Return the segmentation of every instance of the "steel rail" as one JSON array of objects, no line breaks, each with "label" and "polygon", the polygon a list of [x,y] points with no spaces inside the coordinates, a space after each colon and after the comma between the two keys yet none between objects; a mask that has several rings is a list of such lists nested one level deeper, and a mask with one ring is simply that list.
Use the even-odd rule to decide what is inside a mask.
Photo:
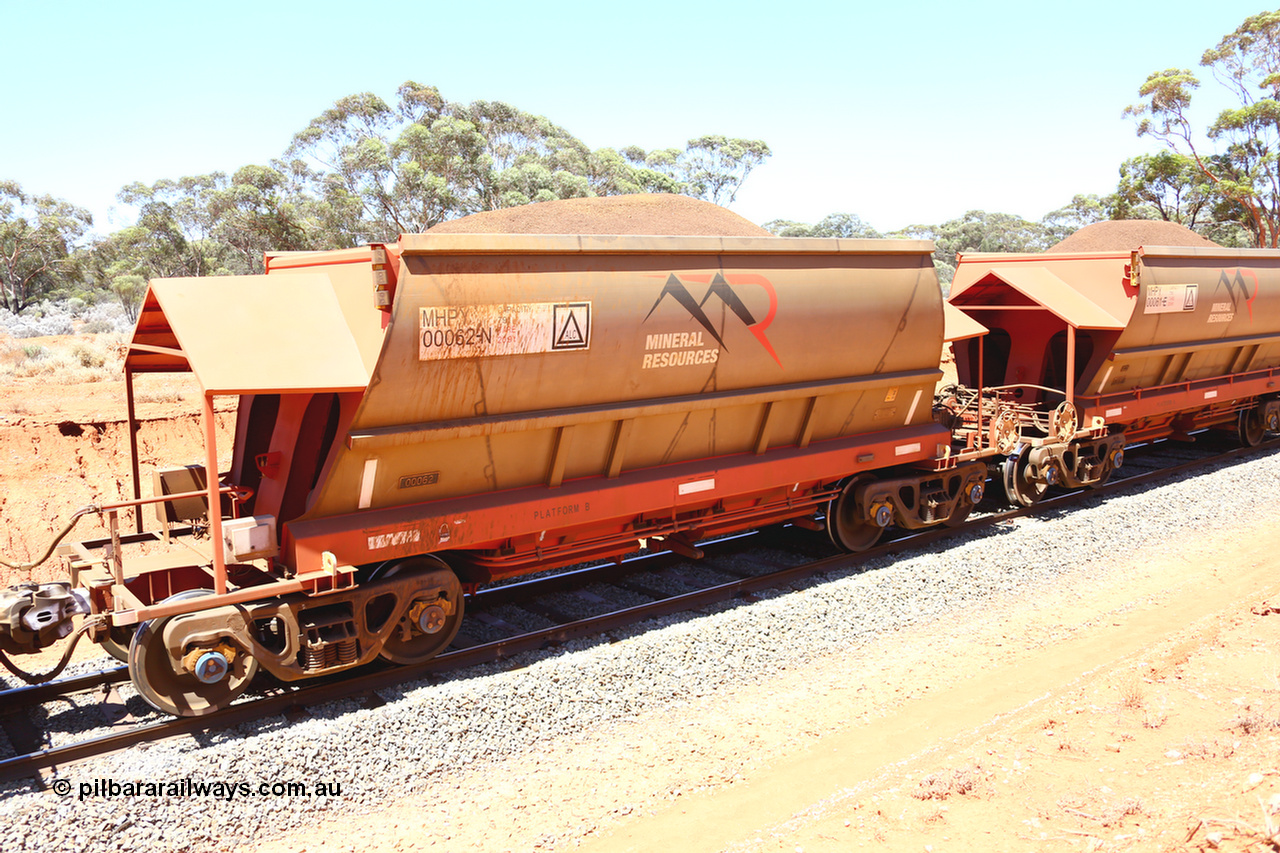
[{"label": "steel rail", "polygon": [[[686,563],[687,559],[669,552],[661,551],[630,556],[617,563],[594,565],[527,579],[484,589],[468,596],[465,611],[488,608],[562,591],[571,590],[612,578],[653,570],[652,563],[678,565]],[[23,685],[0,690],[0,707],[6,712],[45,703],[102,686],[129,681],[128,666],[120,666],[87,674],[62,678],[39,684]],[[752,535],[740,533],[708,540],[712,545],[731,541]]]},{"label": "steel rail", "polygon": [[129,678],[127,666],[122,665],[118,667],[84,675],[71,676],[39,684],[18,686],[0,692],[0,706],[8,711],[15,708],[45,703],[69,695],[90,690],[100,686],[127,681]]},{"label": "steel rail", "polygon": [[[371,693],[434,674],[495,662],[585,636],[596,636],[652,618],[700,608],[750,593],[784,586],[821,574],[854,568],[870,560],[893,555],[964,533],[978,531],[1006,521],[1078,503],[1093,496],[1112,493],[1210,465],[1276,450],[1280,445],[1279,438],[1254,447],[1242,447],[1115,480],[1092,489],[1082,489],[1046,498],[1031,506],[991,513],[955,527],[940,526],[909,534],[857,554],[839,554],[773,572],[732,581],[446,653],[426,663],[407,666],[384,666],[352,676],[340,674],[319,683],[285,687],[277,694],[242,702],[205,716],[172,718],[75,743],[0,760],[0,782],[38,775],[41,770],[75,763],[140,744],[198,731],[212,731],[286,713],[310,705]],[[579,582],[593,569],[617,570],[615,565],[582,569],[484,591],[489,593],[522,587],[526,593],[535,581],[567,583],[567,578],[577,575]],[[667,556],[664,552],[631,560]]]}]

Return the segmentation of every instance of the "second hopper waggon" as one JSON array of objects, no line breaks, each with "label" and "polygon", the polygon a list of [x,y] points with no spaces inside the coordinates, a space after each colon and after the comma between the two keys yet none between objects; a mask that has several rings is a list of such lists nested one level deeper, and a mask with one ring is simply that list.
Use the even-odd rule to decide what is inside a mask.
[{"label": "second hopper waggon", "polygon": [[[484,583],[556,566],[619,557],[641,545],[695,555],[701,537],[781,522],[828,528],[835,543],[853,551],[870,546],[889,525],[917,528],[962,518],[982,496],[986,470],[982,446],[953,454],[951,433],[931,413],[944,335],[943,308],[928,242],[717,237],[417,235],[390,244],[335,252],[270,255],[263,276],[159,280],[151,284],[126,361],[126,378],[145,372],[191,371],[202,387],[207,428],[205,464],[155,472],[155,495],[103,508],[112,521],[113,541],[108,549],[67,548],[72,589],[8,592],[13,627],[0,634],[0,647],[11,653],[36,649],[68,633],[71,616],[87,612],[90,635],[129,661],[131,678],[151,705],[174,714],[206,714],[234,700],[261,668],[286,681],[344,670],[382,657],[402,664],[427,660],[448,646],[458,628],[467,592]],[[164,529],[181,520],[209,533],[207,551],[130,557],[128,543],[147,536],[117,531],[116,512],[155,503]],[[218,397],[235,398],[234,446],[220,449],[213,424]]]},{"label": "second hopper waggon", "polygon": [[1004,445],[999,473],[1010,501],[1030,505],[1054,485],[1093,485],[1106,479],[1121,460],[1126,443],[1163,438],[1186,439],[1191,431],[1211,427],[1232,429],[1245,445],[1258,445],[1266,432],[1280,430],[1280,251],[1234,250],[1210,246],[1140,246],[1125,250],[1048,254],[971,254],[960,257],[949,304],[986,328],[955,348],[961,388],[950,401],[964,432],[984,417],[992,442]]}]

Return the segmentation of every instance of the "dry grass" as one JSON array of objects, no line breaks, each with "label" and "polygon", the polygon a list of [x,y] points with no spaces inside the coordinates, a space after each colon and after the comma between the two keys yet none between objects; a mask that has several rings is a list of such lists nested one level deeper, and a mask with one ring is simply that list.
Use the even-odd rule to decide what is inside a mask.
[{"label": "dry grass", "polygon": [[1231,849],[1258,850],[1280,850],[1280,794],[1276,794],[1266,804],[1258,797],[1261,819],[1258,824],[1237,818],[1222,819],[1218,818],[1201,818],[1191,829],[1185,840],[1189,844],[1203,827],[1205,842],[1210,849],[1217,849],[1229,840],[1239,846]]},{"label": "dry grass", "polygon": [[1228,730],[1237,732],[1243,735],[1252,735],[1274,730],[1280,729],[1280,720],[1275,713],[1270,713],[1247,706],[1227,725]]},{"label": "dry grass", "polygon": [[916,790],[911,792],[911,796],[919,800],[944,799],[955,794],[962,795],[972,793],[977,787],[983,776],[980,768],[965,768],[930,775],[921,780]]},{"label": "dry grass", "polygon": [[927,824],[937,823],[945,820],[945,813],[942,807],[936,806],[921,815],[920,819],[922,823]]},{"label": "dry grass", "polygon": [[1128,797],[1119,801],[1102,803],[1101,807],[1079,807],[1062,802],[1058,803],[1059,808],[1066,812],[1085,819],[1099,823],[1102,827],[1111,827],[1122,821],[1125,816],[1146,814],[1144,806],[1138,798]]},{"label": "dry grass", "polygon": [[1131,673],[1123,678],[1118,685],[1121,707],[1132,710],[1138,710],[1144,707],[1146,699],[1145,690],[1140,676],[1135,673]]},{"label": "dry grass", "polygon": [[1155,711],[1149,710],[1144,712],[1142,724],[1144,728],[1153,729],[1160,729],[1168,720],[1168,714],[1163,711]]},{"label": "dry grass", "polygon": [[1233,744],[1220,742],[1215,739],[1211,741],[1196,741],[1186,740],[1179,750],[1185,758],[1205,760],[1231,758],[1235,753],[1235,748]]},{"label": "dry grass", "polygon": [[1062,753],[1065,753],[1072,756],[1082,756],[1087,752],[1084,748],[1077,744],[1077,742],[1064,736],[1057,740],[1057,750]]},{"label": "dry grass", "polygon": [[0,381],[35,378],[61,384],[87,383],[113,380],[121,376],[121,339],[119,335],[105,334],[72,337],[40,343],[20,340],[6,336],[0,337]]},{"label": "dry grass", "polygon": [[167,386],[156,390],[143,392],[136,394],[136,399],[138,403],[175,403],[183,401],[184,397],[182,393],[175,388]]}]

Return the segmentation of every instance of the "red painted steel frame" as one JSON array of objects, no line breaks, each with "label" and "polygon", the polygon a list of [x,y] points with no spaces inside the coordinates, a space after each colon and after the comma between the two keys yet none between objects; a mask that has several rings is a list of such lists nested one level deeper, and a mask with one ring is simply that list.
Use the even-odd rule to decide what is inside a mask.
[{"label": "red painted steel frame", "polygon": [[1145,389],[1139,388],[1120,393],[1076,398],[1083,422],[1096,417],[1103,417],[1108,425],[1126,425],[1154,417],[1164,417],[1198,411],[1207,407],[1248,400],[1276,392],[1280,384],[1280,369],[1269,369],[1253,372],[1177,383]]},{"label": "red painted steel frame", "polygon": [[[824,442],[817,446],[772,450],[766,457],[744,456],[705,460],[625,474],[615,479],[586,478],[549,491],[541,487],[391,508],[286,525],[285,546],[296,551],[298,576],[226,592],[226,570],[218,547],[214,548],[213,578],[223,578],[218,595],[172,603],[141,604],[120,613],[122,624],[300,592],[318,594],[343,588],[350,581],[348,568],[419,553],[460,549],[497,548],[512,538],[545,535],[556,539],[610,533],[630,541],[672,533],[671,528],[626,530],[629,523],[647,513],[668,516],[708,508],[720,502],[776,494],[778,490],[797,488],[797,515],[813,509],[801,495],[853,473],[928,462],[951,438],[944,426],[931,424]],[[583,560],[578,556],[565,560],[493,573],[494,579]],[[714,479],[715,489],[679,496],[679,485]],[[322,554],[327,551],[338,557],[338,574],[323,565]],[[380,535],[397,544],[371,550],[370,537]],[[746,510],[733,530],[751,526],[754,517]],[[450,530],[447,543],[438,541],[441,524]],[[416,530],[417,538],[396,535]]]},{"label": "red painted steel frame", "polygon": [[202,419],[205,433],[206,451],[205,467],[207,484],[210,527],[210,535],[213,545],[212,549],[213,569],[216,595],[223,595],[227,593],[227,572],[222,546],[223,537],[218,476],[218,459],[216,437],[216,425],[214,409],[214,395],[206,393],[203,397]]},{"label": "red painted steel frame", "polygon": [[[790,448],[770,451],[766,457],[746,456],[704,460],[625,474],[613,480],[586,478],[550,491],[541,487],[395,507],[285,525],[284,548],[300,574],[319,569],[323,552],[333,553],[340,565],[364,565],[424,552],[466,549],[499,549],[515,538],[547,534],[549,544],[569,535],[579,538],[612,534],[631,540],[662,535],[663,530],[627,529],[630,524],[646,514],[662,514],[667,518],[725,501],[795,488],[797,495],[853,473],[933,460],[939,446],[948,446],[951,436],[943,426],[930,424],[827,442],[804,449]],[[714,480],[714,487],[680,496],[679,485]],[[531,570],[523,567],[510,573],[520,574]]]}]

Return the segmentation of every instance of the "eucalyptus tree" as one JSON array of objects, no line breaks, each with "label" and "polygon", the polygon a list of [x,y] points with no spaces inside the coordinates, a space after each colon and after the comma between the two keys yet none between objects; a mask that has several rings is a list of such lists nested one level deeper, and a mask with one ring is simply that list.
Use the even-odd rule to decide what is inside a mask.
[{"label": "eucalyptus tree", "polygon": [[76,242],[82,238],[92,224],[92,216],[84,209],[49,195],[32,195],[24,192],[17,181],[0,180],[0,306],[16,314],[65,282],[74,272],[72,257]]},{"label": "eucalyptus tree", "polygon": [[[117,195],[119,201],[138,210],[137,223],[111,234],[97,246],[101,264],[110,267],[124,262],[133,264],[128,273],[148,277],[173,277],[209,275],[224,272],[226,248],[216,238],[218,222],[210,208],[215,195],[226,182],[225,173],[215,172],[210,174],[160,180],[151,185],[135,182],[123,187]],[[117,265],[113,275],[125,275]]]},{"label": "eucalyptus tree", "polygon": [[1109,219],[1115,218],[1117,200],[1115,195],[1100,197],[1094,194],[1077,194],[1065,205],[1046,214],[1039,222],[1041,233],[1037,240],[1043,249],[1061,241],[1076,231],[1091,224]]},{"label": "eucalyptus tree", "polygon": [[1171,68],[1152,73],[1138,90],[1142,101],[1126,108],[1125,114],[1136,119],[1138,135],[1162,140],[1171,150],[1190,157],[1206,180],[1208,189],[1226,202],[1224,213],[1237,205],[1240,224],[1248,230],[1256,247],[1280,247],[1280,10],[1253,15],[1202,55],[1200,64],[1231,92],[1239,105],[1223,110],[1206,131],[1207,139],[1218,146],[1217,151],[1203,151],[1189,115],[1192,97],[1201,82],[1189,69]]},{"label": "eucalyptus tree", "polygon": [[644,150],[632,145],[621,149],[605,148],[594,151],[588,161],[588,178],[593,194],[601,196],[643,193],[681,193],[683,186],[679,179],[668,172],[658,168],[652,168],[645,162],[646,156]]},{"label": "eucalyptus tree", "polygon": [[[808,237],[925,239],[935,242],[934,264],[945,294],[954,273],[958,253],[974,251],[1005,252],[1024,252],[1041,251],[1053,242],[1053,231],[1043,223],[1032,222],[1010,214],[969,211],[961,217],[936,225],[916,224],[888,234],[883,234],[854,214],[834,213],[813,224],[781,219],[766,222],[763,227],[778,236],[791,237]],[[1088,207],[1087,197],[1077,196],[1072,202]],[[1059,212],[1064,215],[1071,205]]]},{"label": "eucalyptus tree", "polygon": [[764,223],[763,227],[778,236],[794,237],[879,238],[884,235],[865,222],[857,214],[843,213],[834,213],[828,215],[817,223],[812,225],[791,220],[774,220]]},{"label": "eucalyptus tree", "polygon": [[269,251],[297,251],[327,248],[313,215],[315,205],[294,186],[286,171],[274,165],[252,165],[241,167],[228,179],[220,182],[218,188],[208,198],[208,214],[214,225],[213,237],[229,252],[228,266],[239,273],[259,273],[263,271],[264,254]]},{"label": "eucalyptus tree", "polygon": [[739,189],[753,169],[762,164],[772,153],[768,145],[761,140],[730,138],[720,135],[706,135],[688,141],[684,154],[679,160],[681,176],[687,187],[686,193],[713,203],[726,205],[733,202]]},{"label": "eucalyptus tree", "polygon": [[929,239],[935,243],[935,265],[944,284],[949,284],[959,254],[967,252],[1038,252],[1053,244],[1052,236],[1041,223],[1030,221],[1016,215],[975,210],[938,225],[911,225],[889,236]]},{"label": "eucalyptus tree", "polygon": [[1192,157],[1168,150],[1141,155],[1126,160],[1120,167],[1120,177],[1116,194],[1116,218],[1157,219],[1179,223],[1193,229],[1210,215],[1215,197],[1211,183]]},{"label": "eucalyptus tree", "polygon": [[670,188],[661,190],[676,192],[722,205],[730,204],[751,172],[771,156],[771,150],[765,141],[714,135],[706,135],[688,140],[684,149],[671,148],[657,149],[647,152],[636,146],[625,148],[622,152],[633,166],[664,178]]},{"label": "eucalyptus tree", "polygon": [[649,153],[635,146],[594,150],[564,127],[548,119],[500,101],[449,102],[436,88],[410,81],[399,87],[394,103],[368,92],[341,98],[295,136],[285,157],[306,173],[306,184],[323,206],[331,241],[347,244],[394,239],[398,234],[424,231],[439,222],[476,212],[557,199],[643,192],[681,192],[718,203],[731,202],[749,173],[769,156],[768,146],[760,141],[706,135],[689,141],[684,149],[660,149]]},{"label": "eucalyptus tree", "polygon": [[129,273],[155,277],[258,273],[262,271],[265,251],[318,249],[328,247],[325,229],[327,214],[322,203],[305,193],[297,175],[297,164],[278,162],[268,165],[245,165],[229,176],[222,172],[157,181],[153,186],[135,182],[121,189],[119,200],[138,209],[137,223],[112,234],[98,249],[132,259],[134,267]]},{"label": "eucalyptus tree", "polygon": [[394,107],[372,92],[342,98],[296,135],[286,155],[312,165],[311,185],[341,219],[342,236],[356,243],[392,239],[398,234],[423,231],[444,220],[475,212],[541,200],[593,194],[587,178],[590,149],[573,135],[546,119],[501,102],[477,101],[467,105],[447,102],[437,89],[410,81],[400,86]]}]

